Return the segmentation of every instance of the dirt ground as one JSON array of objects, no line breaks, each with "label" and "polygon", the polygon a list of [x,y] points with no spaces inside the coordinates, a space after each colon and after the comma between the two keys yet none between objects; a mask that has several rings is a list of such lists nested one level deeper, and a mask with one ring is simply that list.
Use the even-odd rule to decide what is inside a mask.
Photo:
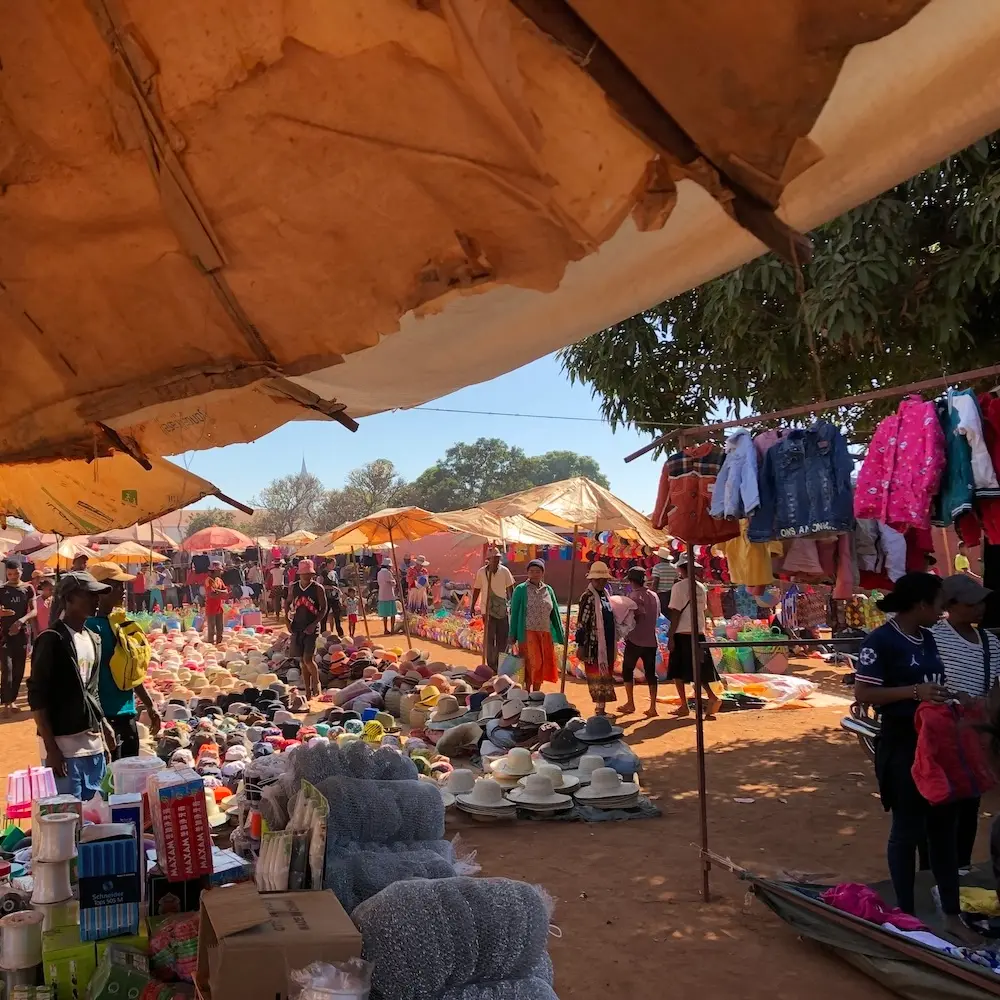
[{"label": "dirt ground", "polygon": [[[636,718],[625,722],[626,738],[644,760],[643,786],[664,812],[660,819],[592,824],[554,822],[485,826],[460,816],[449,819],[449,833],[460,833],[467,850],[476,850],[485,875],[516,877],[541,884],[555,899],[554,921],[563,935],[550,941],[559,996],[590,1000],[648,995],[652,985],[669,984],[673,996],[694,996],[697,990],[755,1000],[837,1000],[855,988],[878,1000],[892,995],[813,944],[801,940],[757,901],[748,904],[743,882],[717,865],[711,872],[712,901],[706,904],[700,897],[701,873],[696,846],[699,836],[694,721]],[[706,724],[708,807],[711,850],[742,867],[764,875],[785,871],[862,880],[883,878],[887,819],[876,796],[873,772],[857,743],[839,730],[841,706],[730,713]],[[26,709],[20,720],[0,722],[0,775],[38,761],[33,728]],[[438,646],[434,654],[450,664],[474,666],[478,657]],[[831,669],[806,670],[827,692],[843,694]],[[585,715],[591,707],[585,685],[571,681],[566,692]],[[639,711],[647,705],[645,689],[636,690]],[[985,832],[978,843],[977,857],[986,857]],[[419,648],[435,646],[419,639]]]}]

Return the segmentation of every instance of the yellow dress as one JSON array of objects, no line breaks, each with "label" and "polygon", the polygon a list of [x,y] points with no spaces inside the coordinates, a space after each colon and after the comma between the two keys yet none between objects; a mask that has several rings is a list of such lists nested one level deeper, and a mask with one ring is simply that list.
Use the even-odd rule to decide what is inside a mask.
[{"label": "yellow dress", "polygon": [[753,543],[747,538],[748,520],[743,518],[740,522],[740,536],[717,546],[714,549],[728,560],[730,578],[733,583],[751,586],[761,586],[775,583],[771,560],[772,555],[782,555],[783,548],[780,542]]}]

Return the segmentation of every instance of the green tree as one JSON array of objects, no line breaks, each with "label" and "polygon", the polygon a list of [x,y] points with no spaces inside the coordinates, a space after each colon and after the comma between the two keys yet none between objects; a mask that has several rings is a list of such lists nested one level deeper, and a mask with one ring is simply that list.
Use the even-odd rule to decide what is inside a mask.
[{"label": "green tree", "polygon": [[531,458],[520,448],[510,446],[498,438],[481,438],[471,444],[459,443],[448,449],[443,459],[426,470],[411,484],[410,491],[413,503],[433,511],[443,511],[466,508],[511,493],[579,475],[586,476],[606,487],[610,484],[594,459],[569,451],[553,451]]},{"label": "green tree", "polygon": [[315,522],[325,495],[324,486],[317,477],[305,471],[275,479],[262,491],[259,497],[252,502],[257,511],[255,521],[263,533],[279,537],[301,528],[311,528]]},{"label": "green tree", "polygon": [[185,531],[185,538],[190,536],[207,527],[216,526],[235,528],[235,513],[232,509],[214,508],[207,508],[195,512],[187,524]]},{"label": "green tree", "polygon": [[529,472],[533,485],[543,485],[579,476],[585,477],[606,488],[610,487],[609,481],[593,458],[565,450],[555,450],[529,459]]},{"label": "green tree", "polygon": [[402,506],[409,503],[410,488],[390,460],[377,459],[349,472],[343,488],[330,490],[326,492],[317,510],[316,525],[319,530],[327,531],[345,522],[359,519],[384,508]]},{"label": "green tree", "polygon": [[[589,383],[611,425],[632,424],[659,431],[729,415],[765,412],[824,398],[830,399],[988,365],[1000,356],[1000,133],[995,134],[813,232],[815,255],[801,273],[769,254],[588,338],[560,353],[571,380]],[[896,401],[840,414],[862,437]]]}]

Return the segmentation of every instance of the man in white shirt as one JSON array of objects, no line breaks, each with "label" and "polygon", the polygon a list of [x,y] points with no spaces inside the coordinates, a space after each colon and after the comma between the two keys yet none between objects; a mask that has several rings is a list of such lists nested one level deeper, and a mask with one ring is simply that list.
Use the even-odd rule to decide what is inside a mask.
[{"label": "man in white shirt", "polygon": [[500,563],[500,552],[494,549],[490,551],[487,564],[478,571],[473,586],[471,611],[474,615],[479,594],[483,593],[484,647],[486,663],[496,672],[500,654],[507,648],[509,636],[509,601],[514,585],[514,579],[509,569]]},{"label": "man in white shirt", "polygon": [[278,615],[283,607],[285,595],[285,564],[283,560],[275,564],[269,571],[269,581],[270,585],[269,596],[269,609],[272,614]]}]

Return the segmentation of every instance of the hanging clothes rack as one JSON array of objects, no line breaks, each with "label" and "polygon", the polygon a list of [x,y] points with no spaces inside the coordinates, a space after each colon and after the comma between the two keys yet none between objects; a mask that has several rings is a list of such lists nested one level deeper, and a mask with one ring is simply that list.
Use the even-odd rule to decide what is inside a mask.
[{"label": "hanging clothes rack", "polygon": [[1000,374],[1000,364],[988,367],[920,381],[901,386],[877,390],[831,400],[823,400],[762,414],[750,415],[741,419],[724,421],[703,425],[695,425],[670,431],[660,436],[624,458],[624,462],[629,463],[674,439],[705,435],[712,432],[770,420],[790,418],[855,405],[859,405],[882,399],[889,399],[927,390],[943,388],[959,382],[970,382]]},{"label": "hanging clothes rack", "polygon": [[[1000,364],[982,368],[832,400],[823,400],[744,418],[676,429],[661,436],[625,458],[625,462],[631,462],[676,437],[681,448],[690,439],[712,432],[770,420],[801,416],[879,400],[900,397],[915,392],[946,387],[1000,374]],[[695,695],[695,726],[700,828],[700,857],[702,865],[703,899],[710,900],[710,875],[712,854],[709,849],[707,806],[707,782],[704,731],[704,715],[701,694],[701,661],[703,650],[753,644],[748,642],[699,641],[697,587],[694,550],[697,543],[685,542],[688,593],[688,605],[692,610],[691,654],[693,683]],[[814,644],[800,639],[799,643],[770,641],[769,645]]]}]

